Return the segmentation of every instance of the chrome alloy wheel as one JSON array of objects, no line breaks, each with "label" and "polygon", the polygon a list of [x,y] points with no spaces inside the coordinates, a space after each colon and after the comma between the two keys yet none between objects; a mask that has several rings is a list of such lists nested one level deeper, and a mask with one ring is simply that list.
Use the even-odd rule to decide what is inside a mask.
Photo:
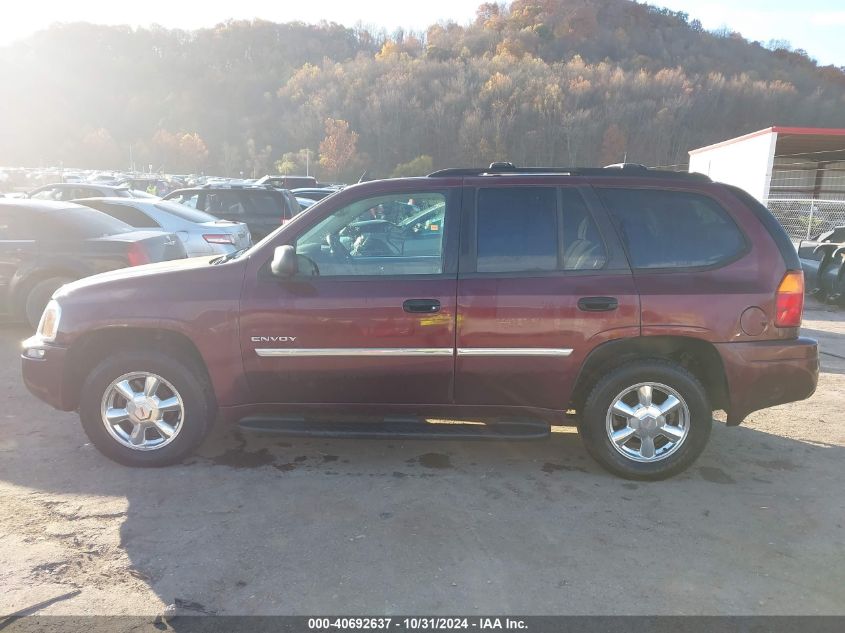
[{"label": "chrome alloy wheel", "polygon": [[678,450],[689,435],[690,423],[690,409],[677,391],[663,384],[646,382],[628,387],[614,398],[606,416],[606,430],[612,446],[626,458],[639,462],[655,462],[665,459]]},{"label": "chrome alloy wheel", "polygon": [[184,405],[181,397],[172,384],[156,374],[148,372],[133,372],[121,376],[112,382],[105,391],[101,405],[101,414],[103,423],[109,434],[121,445],[134,450],[145,451],[160,449],[173,441],[178,435],[183,425],[184,417]]}]

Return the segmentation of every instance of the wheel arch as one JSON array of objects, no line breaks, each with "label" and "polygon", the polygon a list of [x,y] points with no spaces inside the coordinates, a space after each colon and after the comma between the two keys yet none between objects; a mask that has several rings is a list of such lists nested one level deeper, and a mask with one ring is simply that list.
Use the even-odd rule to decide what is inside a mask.
[{"label": "wheel arch", "polygon": [[217,406],[212,382],[204,359],[194,342],[183,333],[167,329],[136,327],[107,327],[84,333],[69,348],[65,367],[64,386],[73,401],[72,408],[77,408],[79,404],[79,395],[86,378],[94,367],[107,356],[116,352],[134,350],[157,351],[172,357],[188,365],[202,376],[208,386],[212,403]]},{"label": "wheel arch", "polygon": [[710,342],[692,337],[676,336],[641,336],[639,337],[615,340],[604,343],[592,350],[585,360],[580,369],[573,388],[570,407],[580,413],[591,390],[601,376],[621,365],[635,360],[655,358],[671,361],[685,368],[698,378],[704,386],[713,409],[727,409],[729,405],[729,389],[721,356],[715,346]]},{"label": "wheel arch", "polygon": [[86,275],[72,267],[57,263],[36,268],[21,269],[17,271],[10,282],[8,292],[9,312],[19,317],[23,314],[28,293],[40,281],[56,277],[67,277],[74,280]]}]

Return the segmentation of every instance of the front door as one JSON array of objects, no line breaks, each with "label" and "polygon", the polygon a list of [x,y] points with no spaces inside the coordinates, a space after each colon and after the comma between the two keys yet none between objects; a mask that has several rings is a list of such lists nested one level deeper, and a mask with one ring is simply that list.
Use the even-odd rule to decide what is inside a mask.
[{"label": "front door", "polygon": [[446,404],[451,401],[454,366],[457,232],[454,218],[459,212],[460,189],[430,190],[422,189],[396,191],[388,195],[338,194],[324,211],[303,216],[297,237],[280,240],[296,247],[300,271],[293,277],[281,280],[268,273],[270,254],[249,266],[241,303],[241,344],[249,382],[257,402],[300,403]]},{"label": "front door", "polygon": [[578,371],[590,350],[607,339],[639,335],[639,300],[630,270],[612,226],[597,207],[592,213],[585,200],[595,198],[590,188],[510,184],[490,186],[484,179],[468,179],[468,184],[477,182],[478,188],[469,188],[464,192],[465,220],[459,278],[455,403],[467,405],[492,404],[566,410]]}]

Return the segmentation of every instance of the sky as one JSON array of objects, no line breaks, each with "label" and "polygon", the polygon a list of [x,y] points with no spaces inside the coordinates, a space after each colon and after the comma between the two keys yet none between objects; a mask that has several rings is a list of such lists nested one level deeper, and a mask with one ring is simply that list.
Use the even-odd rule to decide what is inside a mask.
[{"label": "sky", "polygon": [[[10,43],[57,22],[85,21],[95,23],[146,26],[155,22],[165,27],[189,29],[212,26],[227,19],[245,19],[260,18],[277,22],[297,20],[308,22],[333,21],[349,26],[361,25],[387,28],[391,32],[397,27],[420,30],[436,22],[450,20],[463,24],[471,21],[481,0],[309,0],[207,0],[202,3],[179,0],[149,0],[137,1],[105,0],[0,0],[0,45]],[[706,29],[717,29],[726,26],[753,41],[787,40],[796,48],[802,48],[821,63],[845,66],[845,2],[840,0],[663,0],[655,0],[649,3],[688,13],[691,19],[698,18]]]}]

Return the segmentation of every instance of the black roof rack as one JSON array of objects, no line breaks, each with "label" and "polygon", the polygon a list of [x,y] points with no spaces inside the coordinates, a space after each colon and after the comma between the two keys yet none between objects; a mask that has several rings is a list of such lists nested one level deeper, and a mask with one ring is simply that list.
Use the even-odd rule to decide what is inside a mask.
[{"label": "black roof rack", "polygon": [[560,175],[608,177],[606,176],[669,178],[674,178],[704,182],[712,182],[708,176],[698,173],[680,172],[650,168],[640,164],[630,163],[622,163],[599,167],[527,167],[517,168],[513,163],[505,162],[494,162],[487,168],[453,168],[440,170],[430,173],[427,177],[462,177],[477,176],[514,175]]}]

